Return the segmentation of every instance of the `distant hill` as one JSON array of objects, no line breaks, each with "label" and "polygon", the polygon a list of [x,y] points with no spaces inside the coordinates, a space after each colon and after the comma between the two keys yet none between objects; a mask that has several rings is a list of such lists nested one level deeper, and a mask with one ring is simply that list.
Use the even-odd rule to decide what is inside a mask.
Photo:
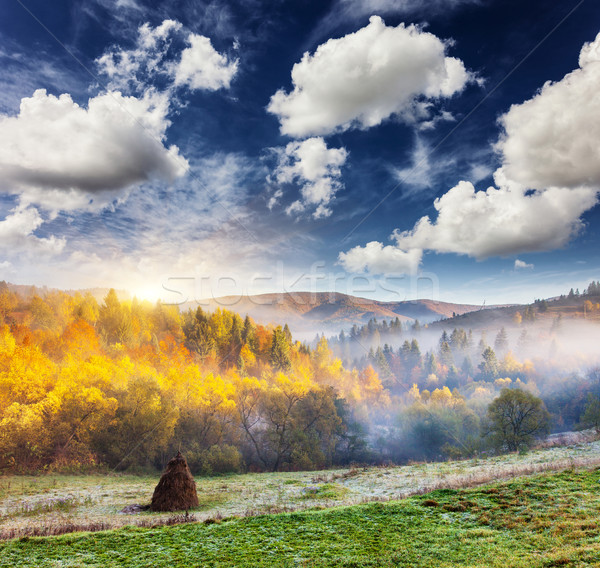
[{"label": "distant hill", "polygon": [[[109,288],[97,288],[64,290],[55,288],[50,288],[46,286],[39,286],[15,284],[8,282],[7,285],[9,290],[19,295],[24,298],[28,299],[35,295],[42,296],[54,292],[63,292],[70,295],[83,294],[90,293],[98,302],[102,302],[109,291]],[[128,291],[116,289],[116,293],[120,300],[124,300],[131,299],[132,295]]]},{"label": "distant hill", "polygon": [[[461,327],[465,329],[473,329],[498,328],[512,325],[517,312],[523,315],[526,308],[530,307],[534,313],[536,322],[551,322],[559,316],[564,320],[575,319],[585,319],[589,321],[600,322],[600,295],[582,295],[573,297],[563,296],[550,298],[546,300],[527,305],[495,306],[483,311],[474,311],[462,313],[450,318],[431,323],[429,327],[448,328]],[[583,306],[586,302],[592,303],[591,309]]]},{"label": "distant hill", "polygon": [[242,314],[248,314],[255,320],[265,323],[288,323],[295,332],[309,331],[338,332],[355,324],[362,325],[372,318],[391,320],[397,317],[403,322],[417,320],[426,323],[482,309],[480,305],[456,304],[423,299],[410,301],[392,302],[379,301],[337,293],[327,293],[297,292],[293,293],[278,293],[249,296],[229,296],[186,303],[179,308],[185,311],[189,308],[195,309],[199,305],[204,309],[211,311],[219,306]]}]

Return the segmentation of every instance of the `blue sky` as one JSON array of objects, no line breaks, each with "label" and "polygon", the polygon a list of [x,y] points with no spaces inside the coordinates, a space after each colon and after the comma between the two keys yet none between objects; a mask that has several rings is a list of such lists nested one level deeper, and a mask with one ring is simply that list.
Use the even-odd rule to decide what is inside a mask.
[{"label": "blue sky", "polygon": [[426,3],[409,0],[258,1],[236,0],[143,2],[139,0],[85,0],[81,2],[8,0],[0,8],[0,280],[64,288],[125,287],[141,297],[174,299],[289,290],[331,290],[390,300],[424,297],[467,303],[526,301],[557,294],[597,278],[600,264],[597,195],[600,184],[600,66],[600,7],[593,1],[438,0]]}]

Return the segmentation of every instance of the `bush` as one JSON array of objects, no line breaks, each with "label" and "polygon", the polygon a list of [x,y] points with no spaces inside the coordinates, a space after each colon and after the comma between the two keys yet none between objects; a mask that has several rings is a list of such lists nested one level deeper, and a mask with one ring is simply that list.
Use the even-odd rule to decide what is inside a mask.
[{"label": "bush", "polygon": [[231,445],[214,445],[207,449],[189,453],[188,464],[193,474],[207,475],[229,473],[240,473],[243,469],[243,460],[241,454],[237,448]]}]

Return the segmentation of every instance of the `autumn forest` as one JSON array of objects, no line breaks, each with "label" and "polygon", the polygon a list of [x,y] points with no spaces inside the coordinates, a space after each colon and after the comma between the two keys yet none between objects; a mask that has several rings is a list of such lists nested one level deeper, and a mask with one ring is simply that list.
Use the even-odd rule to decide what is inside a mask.
[{"label": "autumn forest", "polygon": [[[0,282],[0,469],[4,471],[83,471],[98,468],[139,471],[162,468],[168,458],[181,449],[195,474],[235,472],[320,469],[338,464],[396,462],[466,456],[490,450],[496,444],[490,430],[492,403],[506,390],[520,391],[540,401],[544,412],[536,434],[593,425],[593,405],[600,381],[585,358],[580,359],[580,373],[562,371],[550,356],[531,355],[527,349],[540,332],[533,320],[548,307],[534,304],[511,322],[521,331],[511,346],[511,330],[501,329],[493,337],[456,327],[451,332],[430,326],[371,320],[368,325],[328,339],[321,335],[311,342],[294,341],[288,326],[262,325],[222,308],[208,314],[200,307],[181,314],[177,307],[119,298],[113,289],[99,302],[90,294],[58,292],[19,294]],[[556,345],[561,342],[561,318],[554,318],[542,331]]]}]

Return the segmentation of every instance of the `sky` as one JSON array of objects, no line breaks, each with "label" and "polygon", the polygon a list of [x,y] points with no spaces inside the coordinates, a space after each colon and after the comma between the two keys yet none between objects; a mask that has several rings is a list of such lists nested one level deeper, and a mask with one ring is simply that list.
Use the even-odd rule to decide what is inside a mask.
[{"label": "sky", "polygon": [[306,290],[339,292],[383,300],[430,299],[472,304],[525,302],[557,295],[600,278],[600,95],[600,5],[592,0],[537,1],[487,0],[169,0],[158,2],[135,0],[7,0],[0,5],[0,281],[68,289],[107,287],[126,289],[141,298],[180,302],[218,296]]}]

